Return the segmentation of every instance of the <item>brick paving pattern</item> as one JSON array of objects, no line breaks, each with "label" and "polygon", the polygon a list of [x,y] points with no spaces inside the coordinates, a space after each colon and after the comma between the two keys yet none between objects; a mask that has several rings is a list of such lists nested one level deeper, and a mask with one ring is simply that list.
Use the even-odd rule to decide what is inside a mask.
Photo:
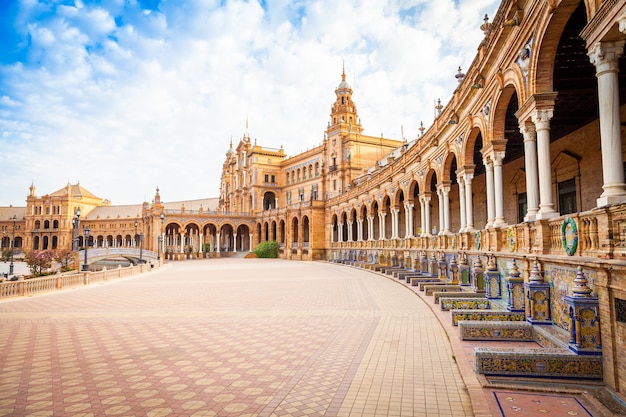
[{"label": "brick paving pattern", "polygon": [[174,263],[154,272],[122,280],[23,299],[7,300],[0,303],[0,416],[410,416],[473,416],[470,401],[443,330],[426,305],[409,291],[374,274],[330,264],[273,260],[224,259]]}]

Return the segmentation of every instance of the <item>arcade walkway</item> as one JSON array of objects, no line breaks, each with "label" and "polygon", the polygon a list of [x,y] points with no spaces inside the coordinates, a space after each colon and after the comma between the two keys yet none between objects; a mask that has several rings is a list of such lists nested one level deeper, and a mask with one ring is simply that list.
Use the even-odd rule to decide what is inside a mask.
[{"label": "arcade walkway", "polygon": [[[325,263],[250,259],[224,259],[171,263],[157,271],[125,279],[23,299],[0,301],[0,416],[210,416],[500,416],[485,409],[472,411],[472,400],[476,405],[492,394],[466,387],[446,333],[427,304],[407,288],[379,275],[357,269]],[[467,372],[466,362],[459,368]]]}]

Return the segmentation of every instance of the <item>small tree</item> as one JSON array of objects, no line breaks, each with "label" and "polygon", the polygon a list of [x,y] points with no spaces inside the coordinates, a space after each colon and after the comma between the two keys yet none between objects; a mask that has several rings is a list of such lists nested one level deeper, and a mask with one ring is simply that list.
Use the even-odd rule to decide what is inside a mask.
[{"label": "small tree", "polygon": [[279,246],[276,241],[266,241],[260,243],[253,251],[257,256],[259,258],[277,258],[278,254]]},{"label": "small tree", "polygon": [[68,271],[72,268],[68,265],[74,261],[74,253],[68,249],[59,249],[54,252],[53,259],[61,265],[61,271],[64,272]]},{"label": "small tree", "polygon": [[5,262],[9,260],[10,260],[13,250],[9,248],[10,249],[3,249],[2,254],[2,260]]},{"label": "small tree", "polygon": [[51,267],[52,261],[54,258],[54,251],[50,250],[44,250],[42,251],[36,250],[25,252],[24,259],[33,276],[39,276],[43,275],[45,271]]}]

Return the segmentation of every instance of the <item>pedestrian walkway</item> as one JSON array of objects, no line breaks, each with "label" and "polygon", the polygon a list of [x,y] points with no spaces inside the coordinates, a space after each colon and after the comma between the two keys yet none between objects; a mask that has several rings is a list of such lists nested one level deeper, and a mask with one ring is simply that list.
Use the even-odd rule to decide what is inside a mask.
[{"label": "pedestrian walkway", "polygon": [[[500,390],[496,394],[470,382],[473,374],[464,355],[455,352],[454,342],[426,302],[407,288],[380,275],[358,269],[326,263],[255,259],[220,259],[171,263],[159,270],[121,280],[27,298],[1,301],[0,309],[0,416],[459,416],[510,416],[507,406],[524,407],[531,399]],[[483,404],[475,414],[472,404]]]}]

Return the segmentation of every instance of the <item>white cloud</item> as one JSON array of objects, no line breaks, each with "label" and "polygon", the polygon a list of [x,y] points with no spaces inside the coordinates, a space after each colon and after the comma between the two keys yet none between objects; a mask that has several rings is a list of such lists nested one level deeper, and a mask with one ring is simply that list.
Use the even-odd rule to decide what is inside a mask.
[{"label": "white cloud", "polygon": [[28,61],[0,67],[0,182],[2,186],[0,205],[23,205],[32,180],[43,195],[76,181],[113,204],[128,204],[151,198],[158,184],[166,201],[217,196],[222,163],[231,137],[236,145],[249,119],[249,134],[263,146],[284,148],[291,156],[321,143],[343,63],[366,134],[396,137],[415,138],[420,121],[429,126],[433,116],[433,101],[439,98],[446,104],[456,85],[456,68],[460,65],[465,71],[475,56],[482,34],[479,29],[484,13],[494,14],[497,3],[491,0],[390,2],[381,0],[350,1],[272,2],[265,11],[258,2],[229,1],[222,8],[219,1],[164,2],[158,10],[144,11],[138,3],[109,0],[96,6],[80,4],[57,8],[55,13],[45,13],[46,7],[33,1],[24,5],[19,17],[31,41]]}]

